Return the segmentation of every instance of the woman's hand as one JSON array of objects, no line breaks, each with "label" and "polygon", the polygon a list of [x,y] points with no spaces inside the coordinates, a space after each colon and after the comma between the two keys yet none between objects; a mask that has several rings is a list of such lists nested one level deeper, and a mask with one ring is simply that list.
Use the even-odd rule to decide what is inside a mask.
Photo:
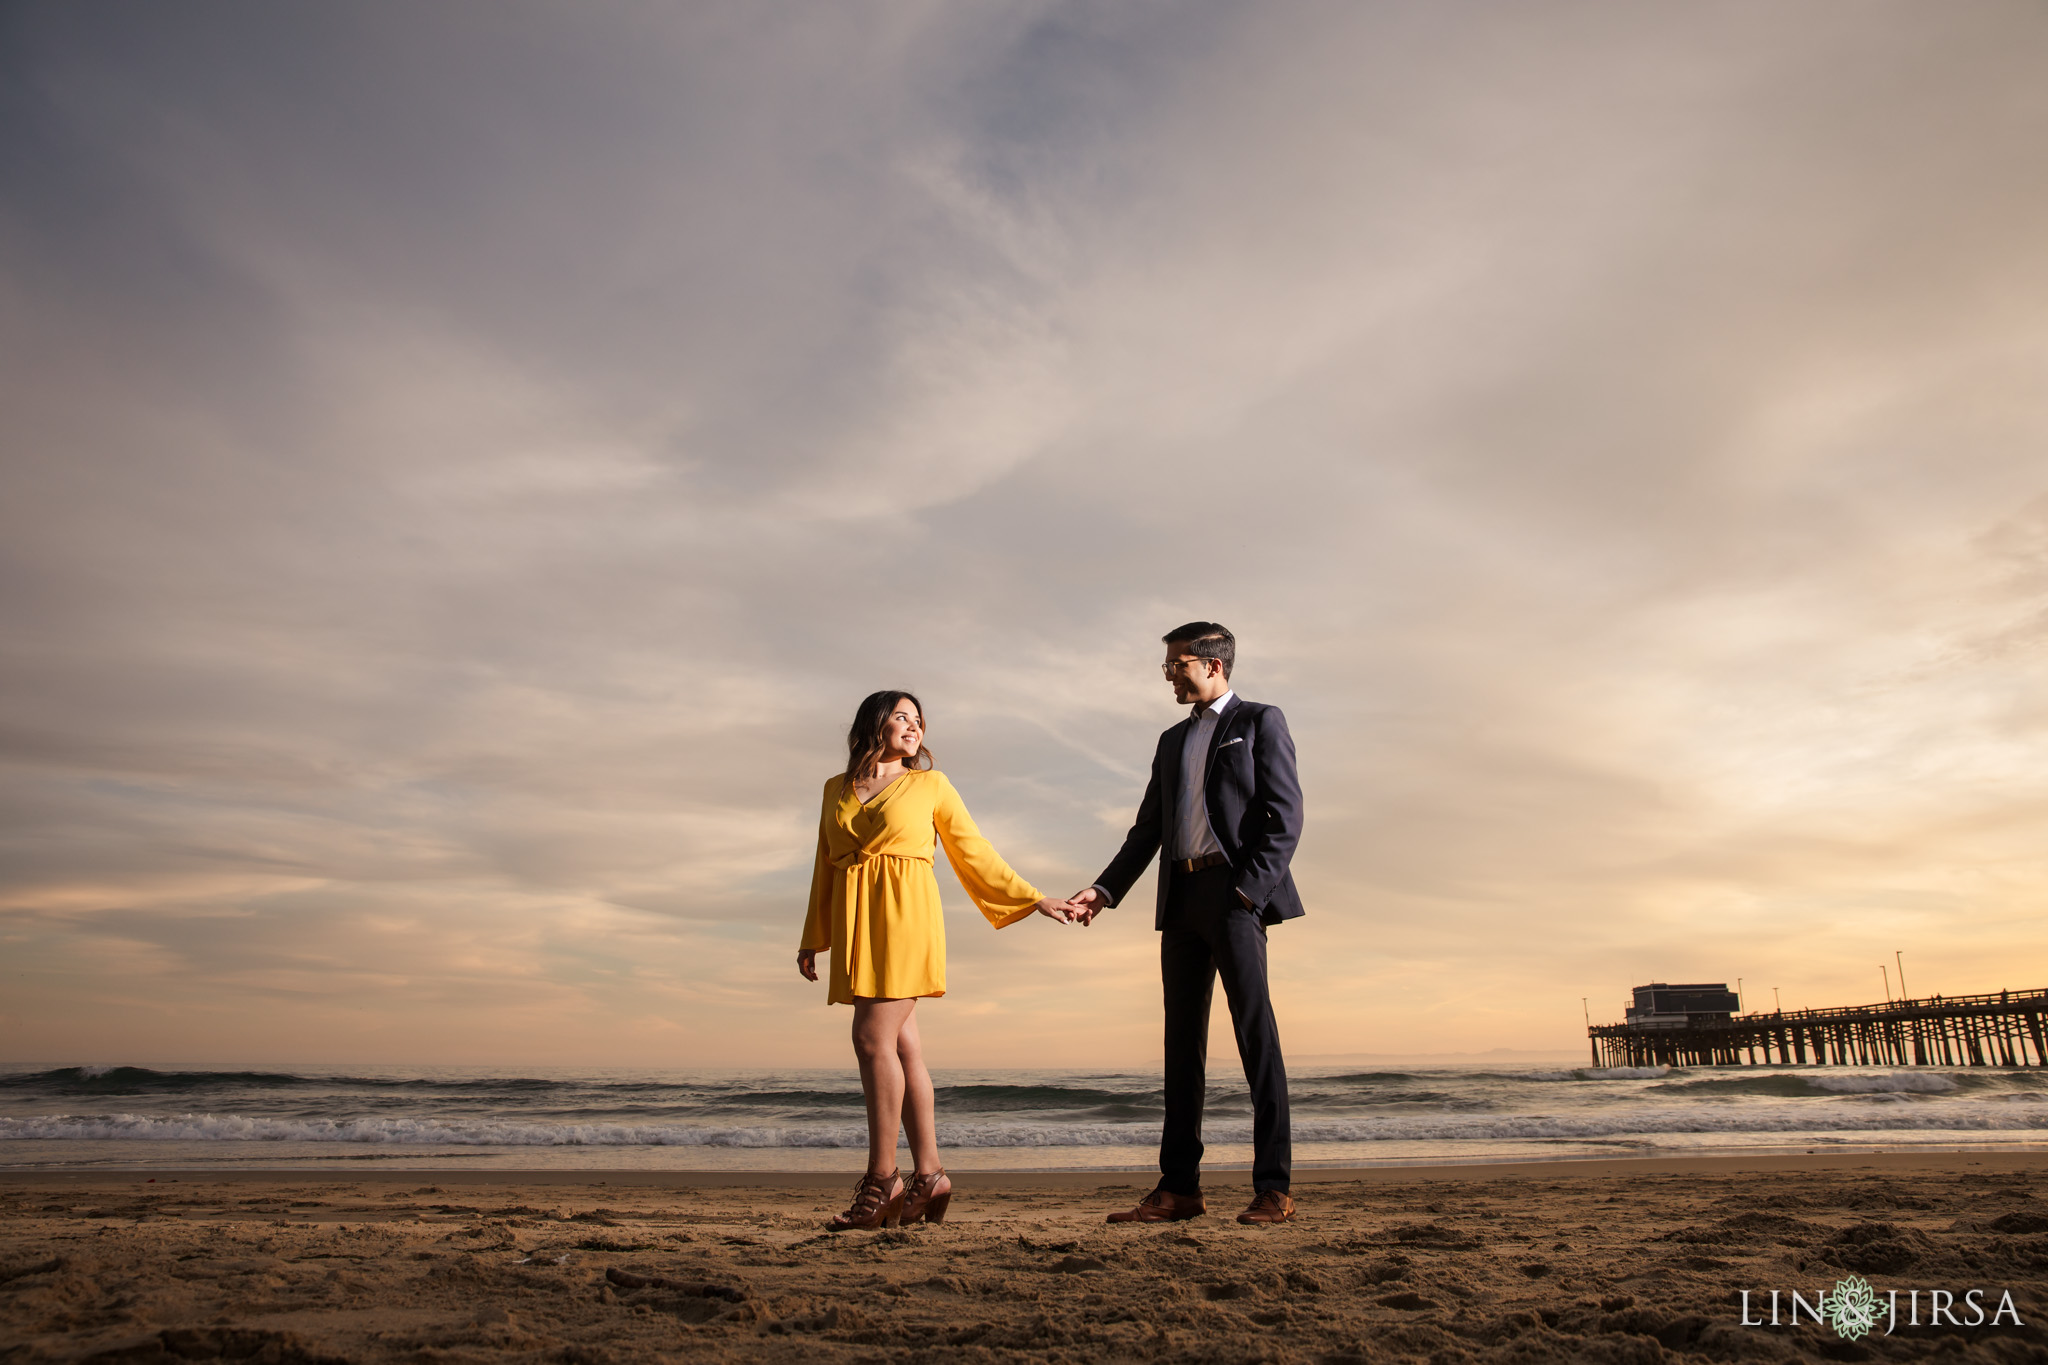
[{"label": "woman's hand", "polygon": [[1075,912],[1072,904],[1064,900],[1054,900],[1049,898],[1038,901],[1035,907],[1036,912],[1064,924],[1072,922]]},{"label": "woman's hand", "polygon": [[810,981],[816,982],[818,978],[815,966],[816,950],[808,949],[798,949],[796,957],[797,967],[801,975]]}]

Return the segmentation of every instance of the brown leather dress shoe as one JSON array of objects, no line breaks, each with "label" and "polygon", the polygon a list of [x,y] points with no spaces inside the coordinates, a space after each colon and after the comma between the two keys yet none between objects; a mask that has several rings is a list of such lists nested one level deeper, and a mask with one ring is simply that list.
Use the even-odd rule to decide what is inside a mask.
[{"label": "brown leather dress shoe", "polygon": [[1295,1205],[1289,1194],[1271,1189],[1258,1192],[1244,1211],[1238,1215],[1237,1221],[1242,1224],[1274,1224],[1292,1220],[1295,1212]]},{"label": "brown leather dress shoe", "polygon": [[1106,1221],[1111,1223],[1130,1222],[1142,1223],[1180,1221],[1202,1216],[1206,1213],[1206,1206],[1200,1195],[1183,1196],[1159,1188],[1150,1193],[1134,1209],[1108,1214]]}]

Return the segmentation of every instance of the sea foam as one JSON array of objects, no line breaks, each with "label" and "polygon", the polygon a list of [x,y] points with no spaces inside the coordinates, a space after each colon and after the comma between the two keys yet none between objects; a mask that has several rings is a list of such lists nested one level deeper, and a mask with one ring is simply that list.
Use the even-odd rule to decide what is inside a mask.
[{"label": "sea foam", "polygon": [[[0,1119],[0,1141],[85,1140],[335,1143],[443,1147],[623,1147],[857,1148],[866,1145],[865,1127],[846,1124],[786,1126],[578,1123],[394,1118],[312,1120],[202,1114],[159,1116],[119,1114],[103,1116],[57,1115]],[[1906,1112],[1857,1106],[1790,1105],[1749,1111],[1665,1111],[1620,1108],[1595,1114],[1425,1115],[1296,1121],[1292,1127],[1295,1143],[1603,1138],[1633,1134],[1710,1134],[1969,1130],[2019,1132],[2048,1132],[2048,1115],[1997,1103],[1963,1103]],[[990,1148],[1153,1146],[1160,1136],[1154,1124],[950,1123],[940,1121],[940,1142],[947,1147]],[[1205,1140],[1226,1143],[1249,1143],[1253,1131],[1246,1121],[1205,1124]]]}]

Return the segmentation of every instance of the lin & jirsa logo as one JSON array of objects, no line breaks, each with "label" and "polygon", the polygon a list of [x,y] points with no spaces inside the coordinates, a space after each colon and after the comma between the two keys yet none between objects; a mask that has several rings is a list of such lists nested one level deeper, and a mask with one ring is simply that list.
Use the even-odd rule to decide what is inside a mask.
[{"label": "lin & jirsa logo", "polygon": [[[1886,1337],[1902,1327],[2024,1327],[2009,1291],[1972,1288],[1960,1291],[1912,1289],[1905,1291],[1906,1321],[1900,1322],[1900,1290],[1886,1291],[1883,1297],[1861,1276],[1851,1275],[1837,1281],[1831,1289],[1817,1293],[1810,1302],[1800,1290],[1789,1290],[1789,1322],[1780,1317],[1787,1291],[1774,1289],[1769,1292],[1769,1317],[1763,1317],[1760,1301],[1752,1313],[1752,1293],[1763,1291],[1740,1290],[1742,1327],[1800,1326],[1802,1312],[1816,1325],[1827,1324],[1842,1340],[1857,1341],[1883,1323]],[[1996,1306],[1987,1310],[1992,1292],[1999,1294]],[[1922,1295],[1926,1297],[1927,1319],[1922,1324]]]}]

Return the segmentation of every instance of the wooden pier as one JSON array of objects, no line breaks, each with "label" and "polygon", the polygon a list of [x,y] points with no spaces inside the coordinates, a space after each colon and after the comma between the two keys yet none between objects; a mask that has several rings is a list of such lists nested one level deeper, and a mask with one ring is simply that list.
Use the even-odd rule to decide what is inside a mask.
[{"label": "wooden pier", "polygon": [[2048,989],[1965,996],[1902,1000],[1867,1006],[1736,1015],[1697,1020],[1682,1026],[1630,1024],[1589,1026],[1592,1060],[1596,1068],[1657,1066],[1773,1065],[2030,1067],[2048,1065],[2043,1016],[2048,1010]]}]

